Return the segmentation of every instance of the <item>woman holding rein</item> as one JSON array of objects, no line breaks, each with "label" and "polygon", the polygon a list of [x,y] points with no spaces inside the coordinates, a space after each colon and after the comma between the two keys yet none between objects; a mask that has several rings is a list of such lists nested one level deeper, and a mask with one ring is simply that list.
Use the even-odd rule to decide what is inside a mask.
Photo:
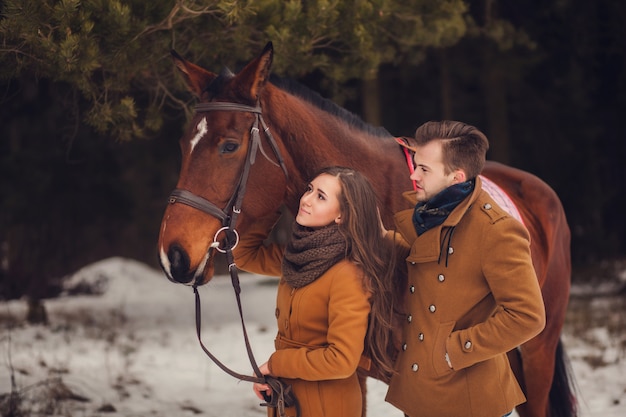
[{"label": "woman holding rein", "polygon": [[[356,372],[362,356],[368,357],[381,372],[391,375],[393,365],[385,354],[390,337],[392,309],[392,278],[394,267],[388,263],[394,258],[393,245],[382,238],[375,191],[363,175],[351,169],[340,167],[329,167],[320,171],[308,185],[301,199],[291,238],[287,246],[263,243],[278,218],[262,219],[242,239],[234,252],[238,268],[254,273],[281,277],[278,287],[276,313],[278,332],[275,342],[275,352],[259,368],[263,374],[278,377],[291,385],[298,400],[302,417],[361,417],[362,395]],[[263,399],[261,392],[271,390],[266,384],[253,384],[258,398]],[[287,416],[295,415],[295,410],[287,408]],[[275,410],[269,409],[268,414],[272,415]]]}]

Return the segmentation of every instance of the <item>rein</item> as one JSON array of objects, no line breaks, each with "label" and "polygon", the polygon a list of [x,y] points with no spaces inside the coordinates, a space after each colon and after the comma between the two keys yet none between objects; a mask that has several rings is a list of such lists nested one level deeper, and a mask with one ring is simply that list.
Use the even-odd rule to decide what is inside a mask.
[{"label": "rein", "polygon": [[[277,145],[263,118],[260,106],[253,107],[236,103],[219,102],[201,103],[195,106],[196,112],[222,111],[235,111],[252,113],[256,116],[250,132],[251,138],[245,164],[234,192],[225,208],[221,209],[211,202],[187,190],[177,188],[170,193],[169,204],[180,203],[188,205],[220,220],[223,226],[217,231],[207,251],[207,262],[212,249],[226,254],[232,285],[234,290],[246,348],[248,357],[255,376],[244,375],[230,369],[215,357],[204,345],[201,338],[201,307],[200,296],[197,288],[199,276],[193,281],[193,289],[195,297],[195,308],[196,334],[201,347],[207,356],[220,368],[228,374],[240,380],[256,383],[269,385],[273,391],[271,396],[263,392],[266,403],[261,406],[276,407],[280,417],[285,416],[285,407],[295,406],[297,415],[300,415],[299,407],[291,388],[277,378],[261,374],[257,363],[254,357],[246,329],[240,297],[241,288],[237,269],[232,251],[238,245],[239,237],[235,227],[238,216],[241,212],[241,207],[251,167],[255,162],[258,149],[268,161],[281,168],[288,179],[288,174],[284,161]],[[278,163],[271,160],[265,153],[261,144],[259,123],[263,129]],[[225,231],[225,246],[221,248],[217,237]]]}]

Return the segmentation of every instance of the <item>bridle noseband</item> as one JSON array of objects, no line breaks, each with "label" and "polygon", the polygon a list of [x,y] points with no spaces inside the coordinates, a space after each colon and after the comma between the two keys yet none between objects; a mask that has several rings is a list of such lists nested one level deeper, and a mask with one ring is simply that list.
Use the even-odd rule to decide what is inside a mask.
[{"label": "bridle noseband", "polygon": [[[234,289],[246,347],[248,356],[254,372],[255,376],[240,374],[230,369],[217,359],[204,345],[201,338],[201,310],[200,299],[197,287],[199,277],[192,283],[195,296],[196,332],[201,347],[210,359],[224,371],[237,379],[260,384],[269,384],[272,388],[272,397],[264,395],[267,403],[261,405],[276,407],[280,416],[284,416],[285,407],[294,406],[298,416],[300,413],[299,406],[290,388],[277,378],[262,375],[253,354],[249,341],[243,315],[240,297],[241,288],[232,250],[236,247],[239,241],[239,236],[235,228],[238,215],[241,213],[241,207],[251,167],[255,163],[257,151],[260,150],[264,157],[273,164],[280,167],[287,179],[288,174],[285,164],[277,144],[263,118],[260,105],[254,107],[236,103],[221,102],[198,103],[195,107],[196,112],[225,111],[250,112],[256,116],[250,132],[251,137],[244,166],[234,192],[223,210],[208,200],[187,190],[177,188],[169,195],[169,204],[180,203],[188,205],[220,220],[222,227],[216,233],[212,242],[207,249],[207,255],[212,248],[226,254],[232,283]],[[259,129],[259,123],[263,129],[270,145],[278,162],[272,161],[265,153],[261,144]],[[225,232],[225,247],[220,248],[218,238],[221,232]],[[208,262],[208,255],[205,262]]]}]

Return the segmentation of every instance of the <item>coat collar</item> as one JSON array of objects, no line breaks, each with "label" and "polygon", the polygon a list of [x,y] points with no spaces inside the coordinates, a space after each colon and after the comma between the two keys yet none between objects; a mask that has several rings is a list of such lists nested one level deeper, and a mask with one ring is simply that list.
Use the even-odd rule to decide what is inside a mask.
[{"label": "coat collar", "polygon": [[[465,214],[477,199],[482,190],[482,180],[477,176],[474,191],[454,209],[442,224],[425,232],[419,239],[412,221],[413,212],[413,208],[400,211],[394,217],[395,222],[398,231],[412,248],[410,258],[415,261],[420,261],[425,262],[439,259],[440,251],[441,234],[444,227],[456,227]],[[417,204],[416,193],[414,190],[403,193],[404,198],[413,205]]]}]

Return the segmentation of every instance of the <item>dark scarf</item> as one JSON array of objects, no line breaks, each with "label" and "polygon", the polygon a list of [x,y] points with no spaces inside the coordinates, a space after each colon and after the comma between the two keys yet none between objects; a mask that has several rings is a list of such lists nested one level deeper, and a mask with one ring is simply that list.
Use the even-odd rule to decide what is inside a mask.
[{"label": "dark scarf", "polygon": [[318,229],[313,229],[294,223],[291,242],[287,245],[282,265],[283,278],[292,288],[300,288],[312,282],[319,277],[338,261],[346,257],[346,251],[347,245],[346,240],[339,230],[339,226],[335,223]]},{"label": "dark scarf", "polygon": [[417,233],[419,236],[428,230],[442,224],[448,216],[461,201],[471,194],[475,186],[475,180],[471,180],[461,183],[455,184],[443,190],[429,200],[424,202],[419,202],[415,207],[413,218],[413,223]]}]

